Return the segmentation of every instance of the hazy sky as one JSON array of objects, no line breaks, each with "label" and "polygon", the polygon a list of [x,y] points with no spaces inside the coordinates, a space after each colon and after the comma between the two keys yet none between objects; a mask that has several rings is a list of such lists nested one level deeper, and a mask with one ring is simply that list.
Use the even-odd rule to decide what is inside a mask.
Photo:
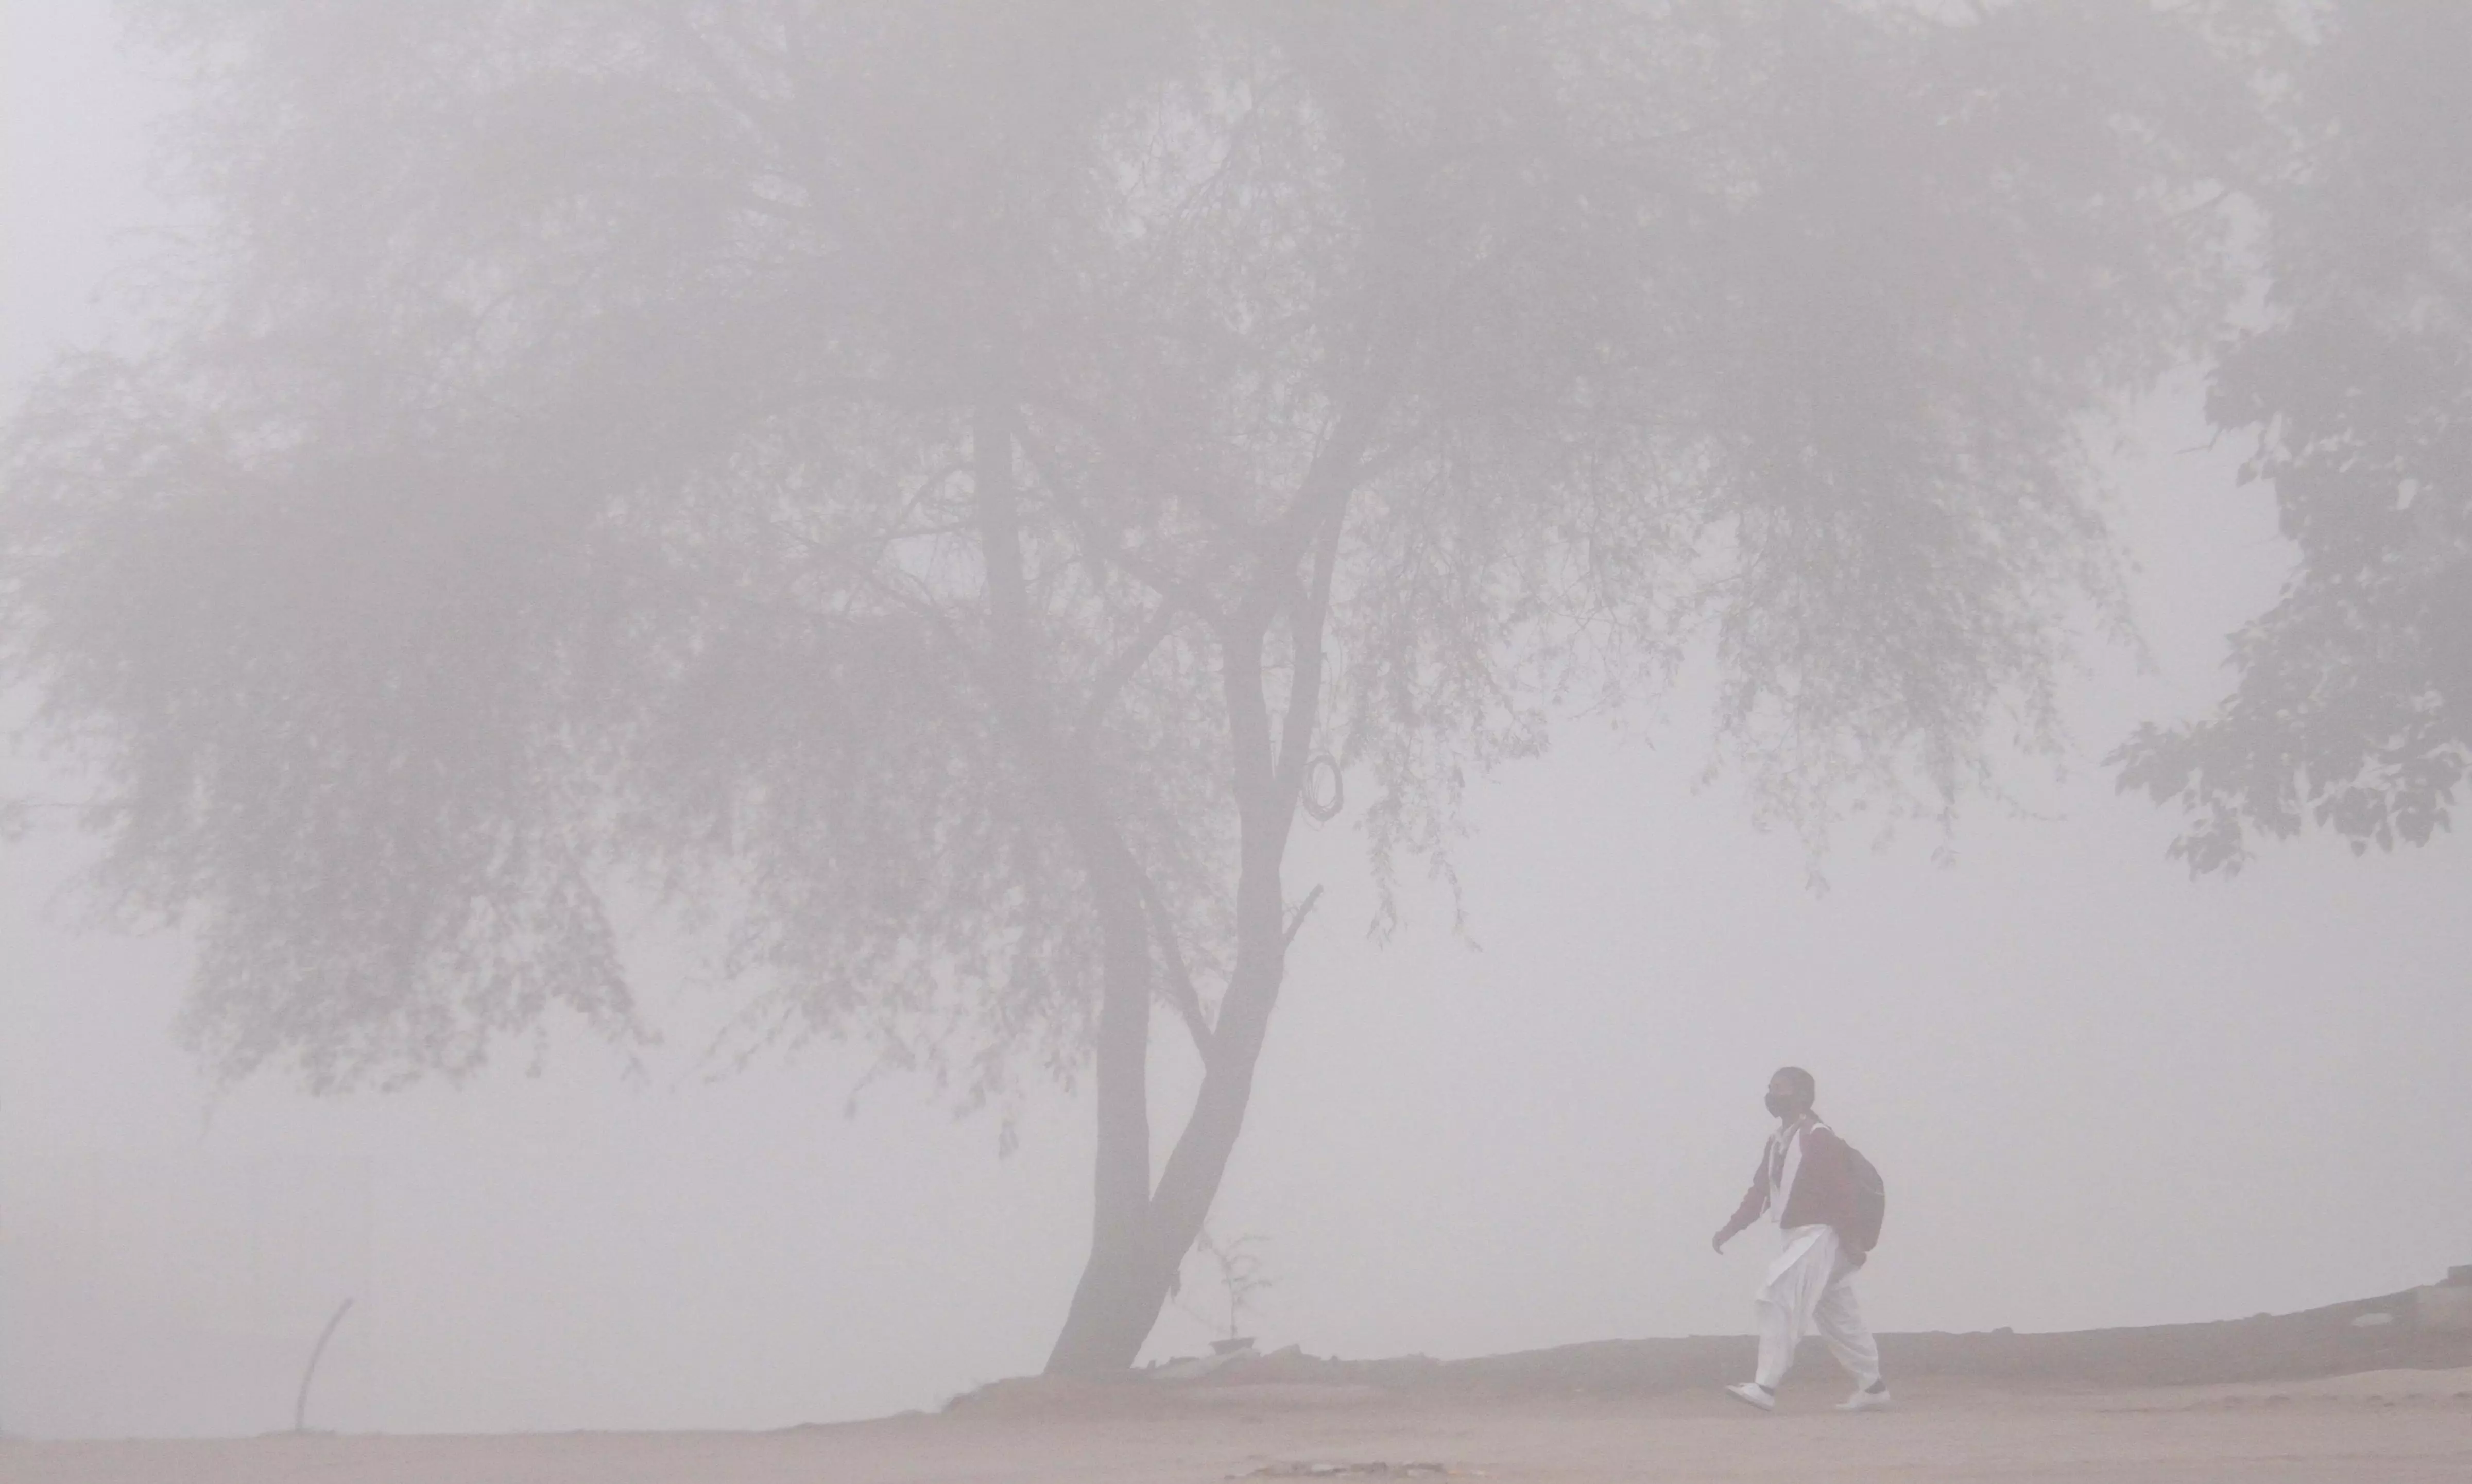
[{"label": "hazy sky", "polygon": [[[2112,789],[2094,761],[2139,719],[2190,715],[2222,691],[2222,634],[2270,599],[2288,557],[2264,499],[2232,483],[2240,449],[2204,449],[2187,386],[2157,396],[2119,467],[2152,667],[2097,648],[2073,699],[2080,748],[2067,777],[2021,765],[2018,812],[1974,811],[1940,865],[1934,835],[1842,836],[1816,895],[1795,841],[1753,834],[1730,787],[1694,789],[1706,750],[1688,689],[1652,746],[1584,724],[1477,791],[1463,861],[1474,948],[1430,899],[1387,948],[1362,940],[1369,901],[1346,821],[1306,833],[1290,882],[1330,889],[1297,951],[1213,1231],[1258,1235],[1272,1287],[1248,1329],[1317,1353],[1466,1354],[1613,1336],[1747,1331],[1759,1234],[1719,1260],[1705,1250],[1758,1154],[1764,1075],[1788,1060],[1817,1072],[1822,1111],[1884,1168],[1892,1206],[1863,1301],[1878,1329],[2048,1329],[2229,1317],[2398,1289],[2472,1257],[2472,1113],[2460,1063],[2472,1037],[2472,858],[2460,843],[2359,861],[2329,839],[2270,853],[2237,881],[2193,883],[2163,854],[2174,821]],[[56,829],[0,852],[0,1428],[26,1435],[251,1432],[288,1426],[301,1359],[335,1304],[357,1298],[318,1381],[314,1425],[385,1430],[775,1425],[917,1407],[1043,1362],[1086,1247],[1088,1108],[1055,1093],[1034,1100],[1009,1160],[988,1119],[958,1120],[916,1081],[861,1083],[865,1058],[822,1050],[715,1080],[703,1047],[725,1004],[685,952],[646,945],[647,996],[671,1036],[635,1065],[583,1039],[553,1038],[537,1076],[525,1045],[473,1085],[312,1101],[273,1083],[215,1092],[170,1042],[183,946],[75,933],[56,900],[83,848]],[[86,296],[159,211],[139,172],[147,100],[94,0],[7,0],[4,376],[11,394],[50,347],[100,332]],[[1194,1349],[1204,1323],[1170,1310],[1150,1354]]]}]

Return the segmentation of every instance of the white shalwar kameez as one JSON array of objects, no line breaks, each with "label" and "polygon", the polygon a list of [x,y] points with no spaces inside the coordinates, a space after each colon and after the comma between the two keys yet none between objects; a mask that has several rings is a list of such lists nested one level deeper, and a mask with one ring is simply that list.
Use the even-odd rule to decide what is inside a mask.
[{"label": "white shalwar kameez", "polygon": [[1855,1377],[1859,1387],[1867,1391],[1882,1378],[1876,1341],[1863,1322],[1851,1279],[1858,1265],[1847,1260],[1835,1227],[1823,1223],[1783,1228],[1780,1221],[1801,1162],[1800,1127],[1790,1133],[1782,1159],[1771,1163],[1778,1172],[1771,1186],[1767,1219],[1780,1223],[1784,1250],[1767,1270],[1764,1283],[1754,1295],[1761,1328],[1756,1383],[1772,1394],[1792,1366],[1800,1340],[1816,1329],[1841,1366]]}]

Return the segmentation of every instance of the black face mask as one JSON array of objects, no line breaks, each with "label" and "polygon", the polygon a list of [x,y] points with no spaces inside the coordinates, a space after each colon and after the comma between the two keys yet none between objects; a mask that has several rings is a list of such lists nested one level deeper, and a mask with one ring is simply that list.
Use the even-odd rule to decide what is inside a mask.
[{"label": "black face mask", "polygon": [[1792,1109],[1792,1104],[1777,1094],[1771,1093],[1765,1095],[1765,1106],[1771,1116],[1784,1119]]}]

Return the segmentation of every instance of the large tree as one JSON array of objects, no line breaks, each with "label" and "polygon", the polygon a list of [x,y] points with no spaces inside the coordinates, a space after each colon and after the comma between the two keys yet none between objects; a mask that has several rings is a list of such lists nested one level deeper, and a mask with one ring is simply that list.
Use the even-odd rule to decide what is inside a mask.
[{"label": "large tree", "polygon": [[[1281,871],[1309,772],[1345,769],[1375,865],[1441,847],[1465,770],[1537,747],[1564,699],[1660,684],[1685,646],[1713,635],[1723,740],[1771,815],[1814,830],[1858,794],[1942,813],[2013,735],[2045,745],[2071,606],[2112,601],[2107,542],[2080,446],[2084,416],[2157,369],[2203,312],[2215,217],[2186,208],[2219,141],[2199,38],[2138,4],[2014,5],[1954,20],[1878,6],[1548,0],[1482,5],[543,0],[156,0],[140,13],[195,70],[201,103],[179,134],[199,228],[155,281],[159,313],[135,351],[62,361],[15,417],[7,455],[7,657],[57,733],[94,760],[111,900],[198,931],[187,1033],[225,1074],[288,1063],[317,1089],[467,1070],[507,1032],[561,1018],[637,1030],[611,896],[657,886],[723,930],[779,1035],[859,1034],[999,1097],[1025,1066],[1094,1080],[1098,1132],[1092,1248],[1050,1367],[1087,1372],[1133,1360],[1236,1144],[1298,918]],[[1159,1006],[1203,1068],[1190,1114],[1154,1150],[1148,1083]]]},{"label": "large tree", "polygon": [[2211,715],[2192,724],[2145,727],[2116,755],[2122,785],[2181,807],[2188,825],[2172,849],[2198,873],[2239,870],[2258,835],[2280,839],[2315,823],[2349,839],[2356,851],[2426,841],[2446,824],[2472,753],[2472,97],[2462,80],[2472,50],[2472,7],[2355,1],[2309,8],[2309,40],[2294,46],[2273,97],[2288,141],[2242,177],[2258,218],[2264,305],[2220,350],[2207,411],[2219,429],[2257,441],[2246,477],[2269,483],[2298,564],[2276,603],[2233,638],[2234,691]]}]

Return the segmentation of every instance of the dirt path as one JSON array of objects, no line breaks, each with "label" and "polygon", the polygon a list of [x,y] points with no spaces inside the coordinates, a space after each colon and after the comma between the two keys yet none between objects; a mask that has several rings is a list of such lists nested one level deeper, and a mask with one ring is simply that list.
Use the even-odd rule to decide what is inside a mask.
[{"label": "dirt path", "polygon": [[[2472,1479],[2472,1369],[2382,1372],[2300,1382],[2129,1390],[2002,1392],[1982,1384],[1927,1379],[1911,1385],[1892,1414],[1837,1416],[1834,1383],[1790,1384],[1781,1413],[1765,1417],[1703,1393],[1644,1399],[1406,1396],[1364,1386],[1269,1384],[1165,1392],[1125,1387],[1010,1397],[961,1412],[759,1434],[600,1434],[0,1445],[0,1479],[15,1484],[1197,1484],[1235,1478],[1314,1477],[1305,1465],[1356,1465],[1337,1481],[1480,1475],[1497,1484],[1574,1484],[1715,1480],[1944,1481],[2152,1481],[2156,1484],[2459,1483]],[[1452,1475],[1402,1471],[1415,1462],[1448,1467]]]}]

